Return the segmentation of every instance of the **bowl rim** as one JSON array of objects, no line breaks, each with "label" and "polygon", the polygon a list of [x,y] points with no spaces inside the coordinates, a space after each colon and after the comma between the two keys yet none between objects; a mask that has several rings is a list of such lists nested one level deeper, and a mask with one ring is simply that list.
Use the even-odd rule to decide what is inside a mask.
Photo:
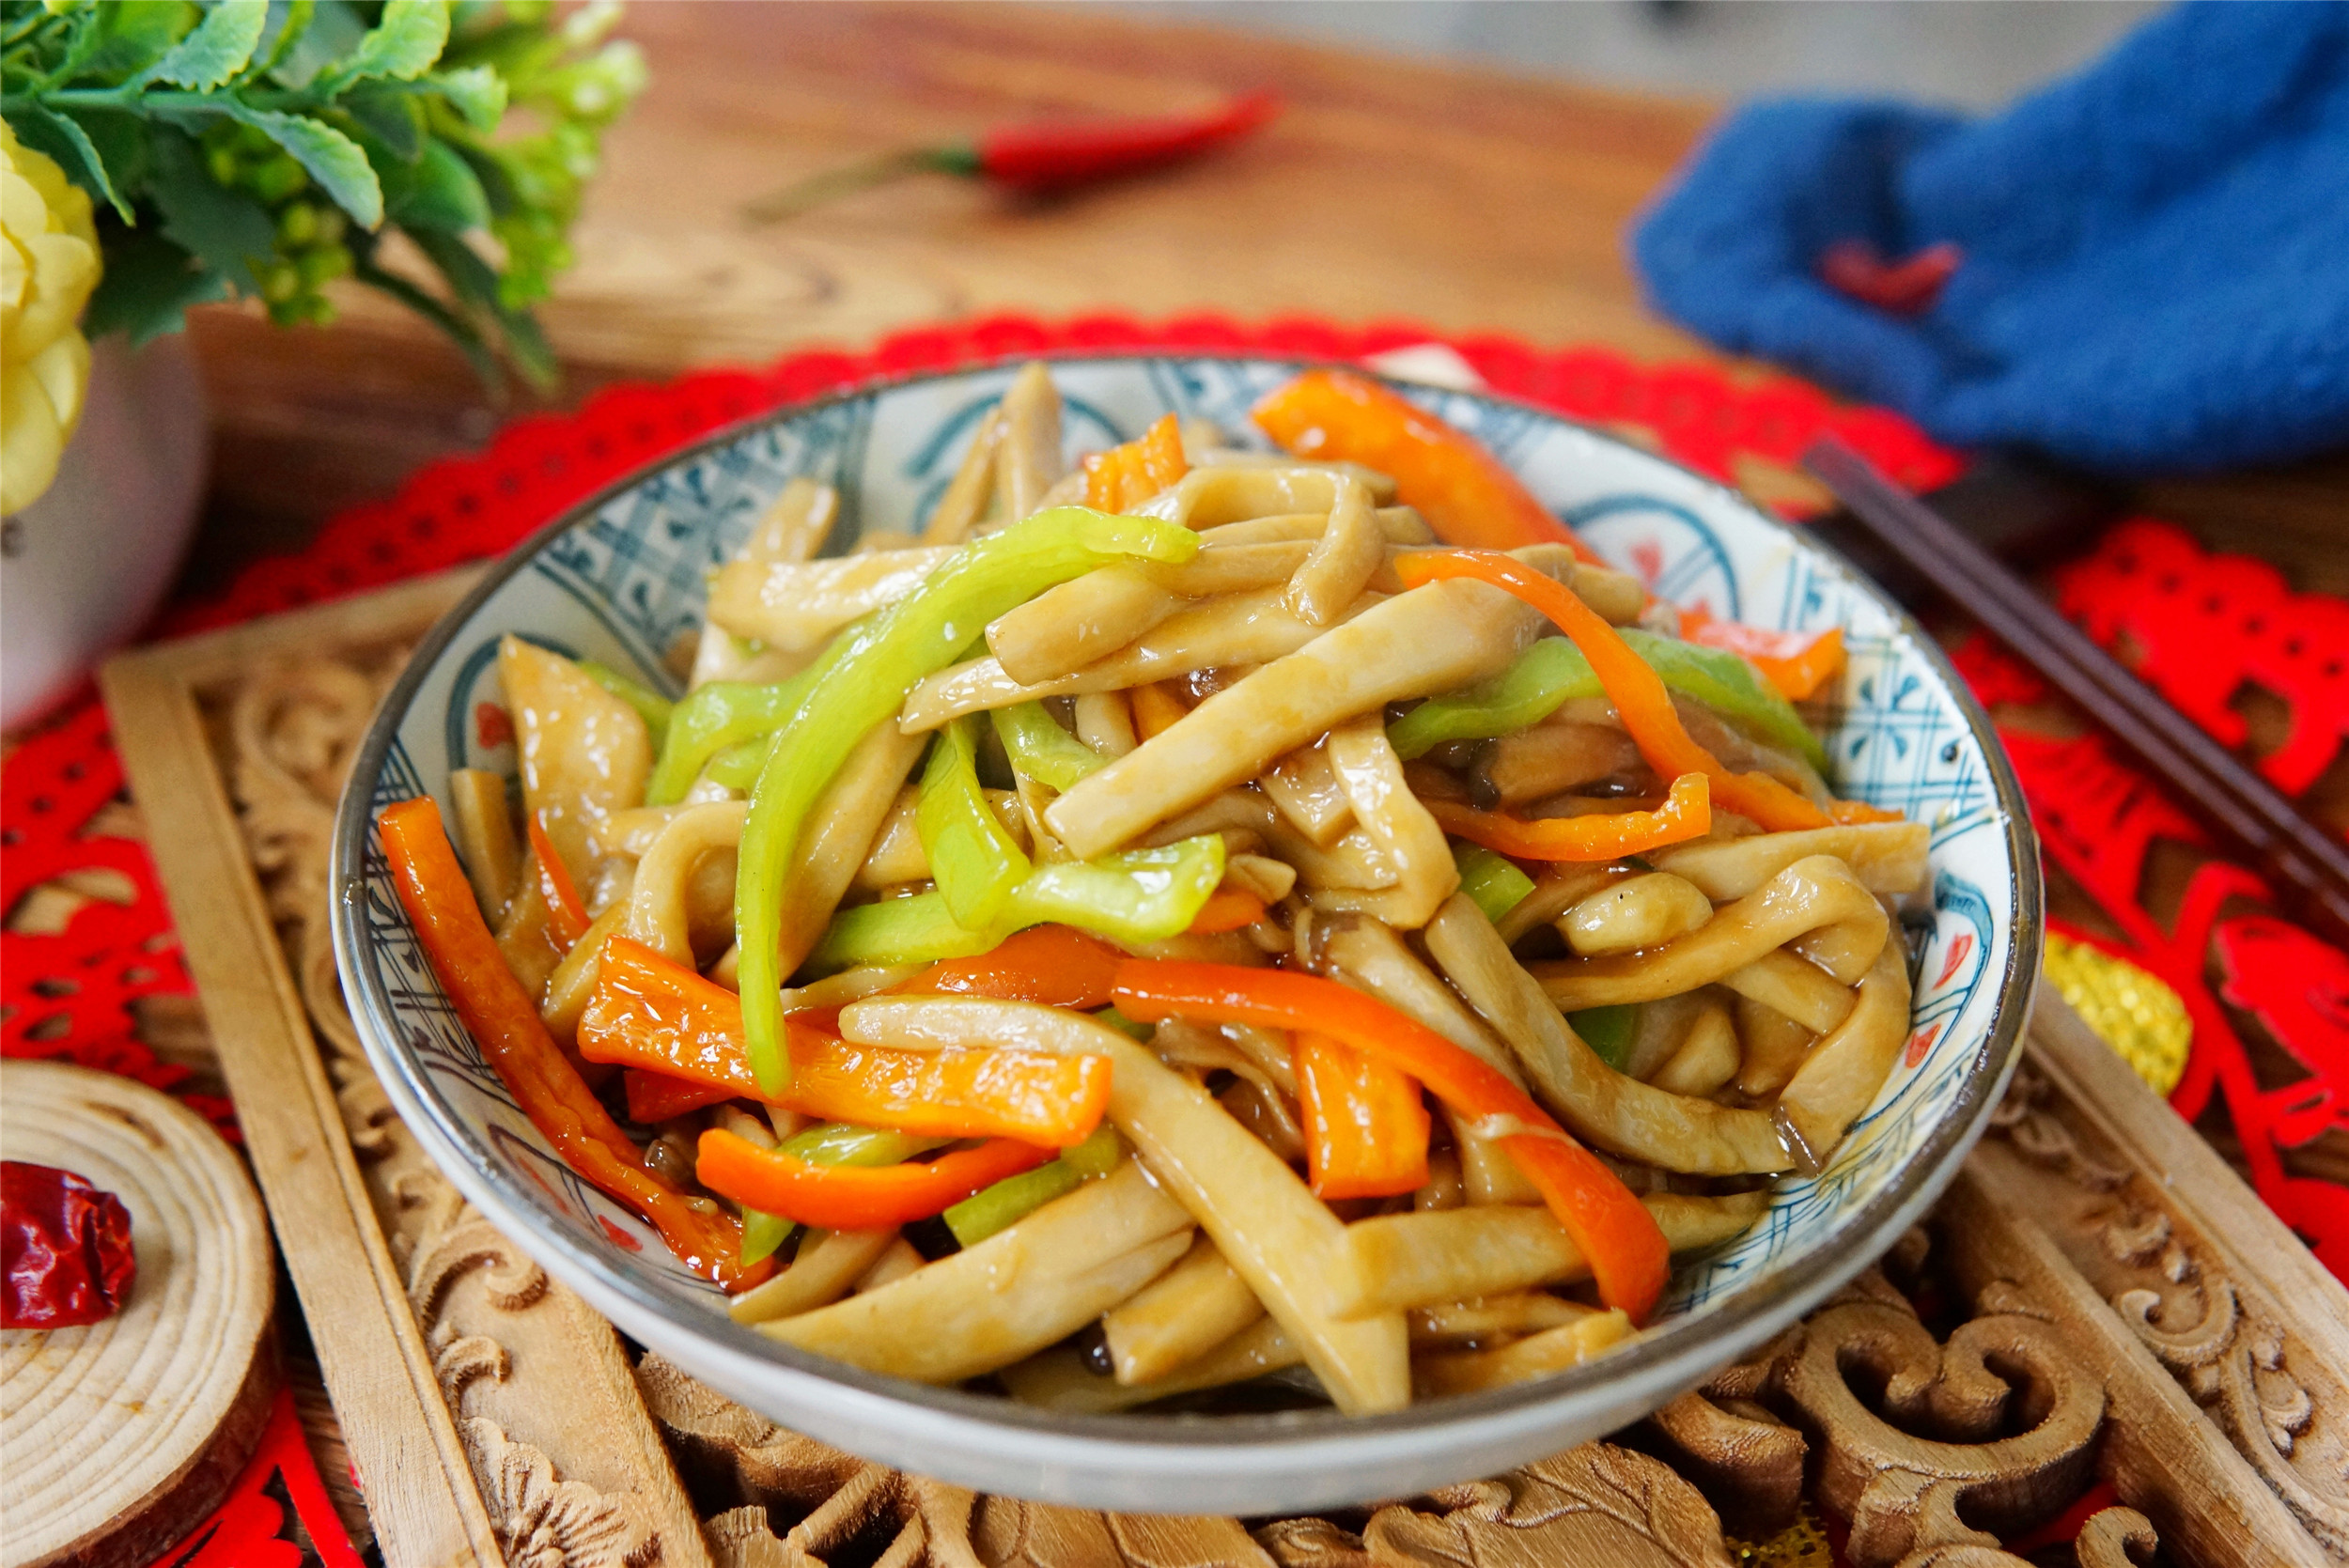
[{"label": "bowl rim", "polygon": [[[1766,1341],[1856,1276],[1932,1206],[1979,1138],[2018,1062],[2039,975],[2044,891],[2037,845],[2019,782],[1987,716],[1945,652],[1902,607],[1833,547],[1772,515],[1732,486],[1594,426],[1512,394],[1411,383],[1346,361],[1213,349],[1091,349],[1078,348],[1013,353],[883,377],[741,418],[634,469],[569,506],[508,550],[423,638],[379,706],[350,767],[336,810],[330,852],[331,935],[353,1019],[369,1058],[413,1133],[461,1191],[534,1257],[551,1251],[603,1296],[726,1353],[960,1424],[969,1421],[1049,1443],[1071,1467],[1097,1470],[1105,1443],[1132,1455],[1176,1461],[1206,1446],[1241,1464],[1251,1452],[1290,1460],[1300,1446],[1371,1446],[1397,1452],[1393,1440],[1489,1422],[1535,1427],[1541,1409],[1596,1395],[1610,1383],[1683,1389]],[[1235,1414],[1128,1412],[1073,1415],[1025,1405],[1005,1397],[913,1383],[778,1343],[714,1310],[694,1313],[563,1228],[541,1223],[537,1199],[506,1182],[486,1145],[424,1079],[399,1039],[357,911],[366,895],[365,852],[374,784],[417,692],[473,614],[556,539],[651,478],[786,421],[928,382],[985,375],[1034,361],[1068,364],[1220,363],[1299,367],[1338,365],[1404,391],[1433,391],[1501,405],[1665,466],[1840,567],[1937,672],[1983,754],[2015,876],[2007,907],[2013,936],[1992,1022],[1952,1105],[1918,1153],[1809,1254],[1729,1289],[1703,1311],[1669,1321],[1604,1357],[1539,1380],[1374,1415],[1347,1416],[1330,1408]]]}]

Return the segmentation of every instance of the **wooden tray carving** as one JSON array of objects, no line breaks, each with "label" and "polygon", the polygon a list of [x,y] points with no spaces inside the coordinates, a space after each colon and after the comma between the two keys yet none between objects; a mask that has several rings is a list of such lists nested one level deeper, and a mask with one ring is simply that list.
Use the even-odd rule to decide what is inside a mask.
[{"label": "wooden tray carving", "polygon": [[2120,1503],[2092,1516],[2074,1547],[2081,1567],[2349,1563],[2349,1297],[2228,1169],[2056,1000],[2043,1001],[2024,1064],[1991,1132],[1929,1220],[1808,1321],[1629,1431],[1489,1480],[1371,1509],[1274,1521],[1109,1515],[988,1497],[864,1463],[773,1425],[650,1355],[634,1363],[616,1334],[463,1203],[393,1113],[351,1032],[326,942],[326,847],[335,790],[376,703],[415,640],[471,580],[459,573],[117,659],[101,676],[117,737],[387,1564],[526,1562],[531,1568],[1081,1565],[1389,1568],[1429,1562],[1610,1568],[1828,1561],[1819,1517],[1848,1521],[1854,1568],[2020,1568],[1998,1545],[2108,1482]]}]

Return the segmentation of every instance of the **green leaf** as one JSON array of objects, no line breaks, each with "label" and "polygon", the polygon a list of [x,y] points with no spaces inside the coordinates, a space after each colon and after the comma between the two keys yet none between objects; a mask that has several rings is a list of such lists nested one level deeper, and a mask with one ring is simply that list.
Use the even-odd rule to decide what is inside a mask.
[{"label": "green leaf", "polygon": [[428,143],[414,163],[397,163],[381,170],[387,216],[400,227],[458,233],[487,226],[490,215],[480,184],[463,160],[443,144]]},{"label": "green leaf", "polygon": [[126,225],[136,223],[132,210],[111,179],[106,164],[84,127],[68,115],[34,102],[20,114],[14,127],[26,145],[53,158],[93,199],[111,205]]},{"label": "green leaf", "polygon": [[182,329],[186,308],[226,297],[228,282],[151,226],[111,238],[106,249],[104,273],[86,308],[83,325],[87,335],[93,339],[116,331],[126,333],[133,349],[159,335]]},{"label": "green leaf", "polygon": [[196,8],[183,0],[117,0],[97,8],[95,23],[76,45],[82,57],[69,57],[48,85],[56,85],[86,75],[117,80],[135,74],[160,60],[200,19]]},{"label": "green leaf", "polygon": [[223,99],[218,108],[231,118],[263,132],[281,148],[293,157],[334,201],[363,227],[372,230],[383,221],[383,199],[381,184],[363,149],[347,135],[318,119],[300,115],[253,109],[234,100]]},{"label": "green leaf", "polygon": [[357,281],[378,289],[432,321],[450,336],[484,382],[494,389],[501,385],[497,361],[477,327],[409,280],[377,267],[371,260],[361,259],[352,273]]},{"label": "green leaf", "polygon": [[449,26],[448,0],[387,0],[379,23],[363,37],[354,52],[320,78],[318,89],[331,95],[357,81],[369,78],[412,80],[423,74],[438,59],[447,41]]},{"label": "green leaf", "polygon": [[221,85],[243,69],[252,56],[269,18],[268,0],[217,0],[197,26],[178,41],[163,56],[133,78],[135,83],[164,82],[201,91]]},{"label": "green leaf", "polygon": [[305,88],[328,66],[355,48],[367,30],[367,23],[350,0],[316,0],[308,25],[269,70],[270,79],[290,88]]},{"label": "green leaf", "polygon": [[243,293],[259,291],[247,259],[272,254],[276,228],[268,210],[252,195],[225,188],[210,179],[195,142],[173,127],[159,125],[154,128],[155,176],[150,191],[164,218],[163,234]]},{"label": "green leaf", "polygon": [[269,0],[268,23],[248,74],[253,77],[267,75],[279,67],[306,32],[314,17],[316,0]]},{"label": "green leaf", "polygon": [[[399,88],[360,87],[338,101],[337,107],[349,115],[366,134],[381,144],[381,151],[394,161],[412,162],[422,153],[428,137],[423,108],[411,92]],[[384,158],[376,156],[378,148],[362,139],[381,177],[385,175]]]},{"label": "green leaf", "polygon": [[410,236],[442,272],[463,306],[486,314],[498,322],[509,358],[524,378],[542,390],[552,387],[558,378],[556,363],[535,319],[525,311],[508,308],[500,298],[498,274],[482,257],[456,238],[426,230]]},{"label": "green leaf", "polygon": [[487,133],[494,131],[506,111],[508,101],[507,85],[494,70],[487,66],[475,66],[433,73],[422,79],[424,84],[437,88],[447,101],[474,130]]}]

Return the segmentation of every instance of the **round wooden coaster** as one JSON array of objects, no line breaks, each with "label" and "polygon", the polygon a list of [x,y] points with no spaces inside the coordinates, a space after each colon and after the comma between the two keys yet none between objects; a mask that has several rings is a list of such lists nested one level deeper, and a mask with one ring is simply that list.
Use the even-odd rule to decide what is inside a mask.
[{"label": "round wooden coaster", "polygon": [[131,1214],[137,1274],[129,1305],[112,1318],[82,1327],[0,1330],[0,1473],[7,1476],[6,1524],[0,1530],[0,1568],[140,1568],[215,1509],[251,1454],[267,1421],[277,1375],[270,1326],[274,1279],[268,1221],[241,1160],[200,1118],[163,1095],[121,1078],[55,1063],[0,1062],[0,1155],[75,1172],[121,1199]]}]

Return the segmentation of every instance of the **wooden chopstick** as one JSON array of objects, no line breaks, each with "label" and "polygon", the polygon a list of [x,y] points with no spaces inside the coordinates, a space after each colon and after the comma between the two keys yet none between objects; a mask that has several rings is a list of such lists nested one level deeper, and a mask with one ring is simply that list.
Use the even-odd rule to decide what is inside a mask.
[{"label": "wooden chopstick", "polygon": [[1843,443],[1828,436],[1806,452],[1802,465],[1832,490],[1852,517],[1883,545],[1945,594],[2074,702],[2267,875],[2278,901],[2326,939],[2349,948],[2349,848],[2298,812],[2289,800],[2090,640],[2022,580],[1931,508],[1890,481]]}]

